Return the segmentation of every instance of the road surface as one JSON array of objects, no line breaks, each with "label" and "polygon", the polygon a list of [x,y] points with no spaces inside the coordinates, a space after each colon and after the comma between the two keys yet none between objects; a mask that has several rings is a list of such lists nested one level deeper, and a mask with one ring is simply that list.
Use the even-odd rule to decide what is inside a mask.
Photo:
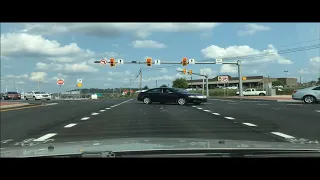
[{"label": "road surface", "polygon": [[254,141],[283,142],[296,142],[301,141],[315,143],[320,142],[320,106],[317,104],[295,104],[267,101],[209,100],[207,103],[196,106],[191,105],[185,106],[166,104],[155,104],[146,105],[139,102],[135,99],[84,100],[66,101],[52,101],[35,107],[27,108],[12,109],[1,111],[1,149],[19,145],[19,143],[29,139],[40,141],[65,142],[94,140],[118,138],[127,138],[138,137],[142,138],[163,137],[213,139],[250,140]]}]

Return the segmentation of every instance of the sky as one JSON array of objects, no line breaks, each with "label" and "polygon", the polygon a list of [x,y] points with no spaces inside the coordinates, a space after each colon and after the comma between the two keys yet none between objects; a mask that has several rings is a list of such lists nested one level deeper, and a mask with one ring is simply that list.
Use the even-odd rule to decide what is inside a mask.
[{"label": "sky", "polygon": [[[225,62],[233,62],[238,59],[242,61],[243,76],[285,77],[288,70],[287,77],[301,78],[304,82],[318,79],[320,72],[320,23],[315,23],[1,23],[1,92],[10,91],[17,89],[25,92],[39,89],[50,93],[76,89],[77,79],[82,79],[83,83],[82,88],[108,88],[129,87],[130,79],[133,79],[132,88],[138,88],[140,79],[136,77],[142,67],[142,86],[146,85],[151,88],[165,84],[170,86],[175,78],[183,77],[190,79],[191,75],[183,75],[176,71],[183,69],[183,65],[175,65],[163,64],[156,66],[148,67],[144,64],[118,64],[114,67],[93,63],[102,59],[122,59],[126,62],[137,61],[144,62],[147,57],[164,62],[180,62],[183,57],[197,61],[221,59]],[[237,76],[237,66],[225,64],[221,65],[214,64],[204,65],[196,64],[186,66],[187,69],[197,73],[206,74],[211,78],[221,75]],[[60,87],[56,83],[59,78],[65,79],[65,84]],[[192,79],[201,79],[193,74]]]}]

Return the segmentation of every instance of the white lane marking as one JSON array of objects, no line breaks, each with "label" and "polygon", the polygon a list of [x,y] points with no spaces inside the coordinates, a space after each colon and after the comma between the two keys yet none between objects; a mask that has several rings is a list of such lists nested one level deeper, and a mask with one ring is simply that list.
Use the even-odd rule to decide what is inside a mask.
[{"label": "white lane marking", "polygon": [[218,113],[211,113],[215,115],[221,115]]},{"label": "white lane marking", "polygon": [[268,104],[256,104],[259,105],[270,105]]},{"label": "white lane marking", "polygon": [[59,103],[51,103],[47,104],[42,105],[44,106],[47,106],[56,105]]},{"label": "white lane marking", "polygon": [[320,112],[320,110],[316,110],[316,112]]},{"label": "white lane marking", "polygon": [[198,106],[191,106],[195,108]]},{"label": "white lane marking", "polygon": [[283,133],[278,132],[271,132],[272,134],[283,137],[287,139],[291,139],[296,137],[294,137]]},{"label": "white lane marking", "polygon": [[76,125],[75,123],[70,123],[72,124],[69,124],[63,127],[67,128],[70,128]]},{"label": "white lane marking", "polygon": [[116,107],[114,106],[110,106],[110,108]]},{"label": "white lane marking", "polygon": [[108,110],[112,108],[104,108]]},{"label": "white lane marking", "polygon": [[100,114],[98,113],[92,113],[93,116]]},{"label": "white lane marking", "polygon": [[44,141],[58,134],[56,133],[50,133],[48,134],[47,134],[38,138],[32,141]]},{"label": "white lane marking", "polygon": [[210,110],[204,110],[202,111],[209,112],[210,112]]},{"label": "white lane marking", "polygon": [[100,112],[104,112],[106,110],[100,110]]},{"label": "white lane marking", "polygon": [[91,118],[89,117],[85,117],[81,118],[81,120],[87,120]]},{"label": "white lane marking", "polygon": [[236,118],[230,117],[225,117],[225,118],[230,120],[234,120]]},{"label": "white lane marking", "polygon": [[198,107],[197,109],[201,110],[203,108]]},{"label": "white lane marking", "polygon": [[253,126],[251,127],[257,126],[257,125],[250,123],[241,123],[248,126]]}]

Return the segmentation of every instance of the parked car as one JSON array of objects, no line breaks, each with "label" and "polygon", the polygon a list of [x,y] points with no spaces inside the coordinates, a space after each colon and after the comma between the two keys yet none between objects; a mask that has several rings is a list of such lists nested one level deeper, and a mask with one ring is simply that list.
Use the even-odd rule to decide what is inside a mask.
[{"label": "parked car", "polygon": [[320,86],[314,86],[312,87],[296,90],[295,89],[292,95],[292,99],[297,100],[301,100],[308,104],[319,102],[320,102]]},{"label": "parked car", "polygon": [[153,102],[168,103],[168,102],[173,103],[177,103],[180,105],[184,105],[188,103],[193,103],[197,105],[201,104],[203,102],[207,102],[207,97],[201,94],[199,94],[191,93],[184,89],[174,88],[153,88],[155,89],[150,89],[144,92],[139,93],[138,97],[137,98],[138,101],[142,101],[146,104],[149,104]]}]

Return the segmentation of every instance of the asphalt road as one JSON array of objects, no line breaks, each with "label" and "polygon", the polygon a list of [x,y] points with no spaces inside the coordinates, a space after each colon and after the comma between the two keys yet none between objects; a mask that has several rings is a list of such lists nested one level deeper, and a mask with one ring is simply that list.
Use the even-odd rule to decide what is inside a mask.
[{"label": "asphalt road", "polygon": [[5,148],[11,146],[17,146],[21,142],[30,139],[40,141],[68,142],[118,138],[146,137],[144,138],[159,137],[218,139],[244,140],[261,141],[272,141],[295,142],[302,141],[307,142],[311,141],[313,142],[320,141],[320,105],[297,104],[283,103],[267,101],[245,101],[223,100],[209,100],[208,103],[196,106],[183,106],[167,104],[155,104],[146,105],[133,99],[108,99],[110,100],[54,101],[34,107],[22,109],[12,109],[5,111],[1,111],[1,148]]}]

